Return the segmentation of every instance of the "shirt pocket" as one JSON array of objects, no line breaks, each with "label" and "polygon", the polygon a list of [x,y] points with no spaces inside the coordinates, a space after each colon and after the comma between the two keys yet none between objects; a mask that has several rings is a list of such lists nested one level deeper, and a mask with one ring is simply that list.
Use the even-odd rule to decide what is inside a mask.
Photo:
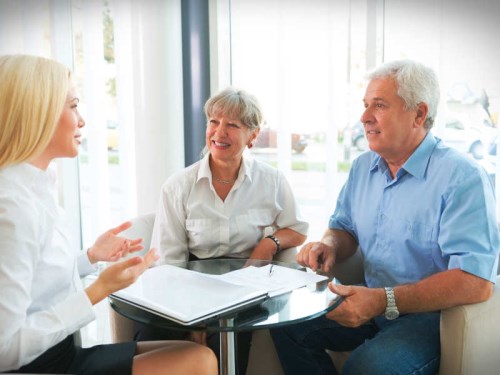
[{"label": "shirt pocket", "polygon": [[431,242],[433,239],[433,227],[427,224],[418,222],[413,222],[405,221],[405,230],[407,238],[420,242],[427,243]]},{"label": "shirt pocket", "polygon": [[274,222],[274,218],[270,210],[262,209],[249,209],[246,214],[236,216],[235,219],[236,229],[241,239],[250,243],[256,243],[262,238],[265,228],[272,226]]},{"label": "shirt pocket", "polygon": [[430,254],[431,254],[436,245],[435,233],[434,228],[430,225],[420,222],[408,221],[404,221],[404,230],[405,236],[404,236],[407,248],[417,253],[424,254],[430,258]]},{"label": "shirt pocket", "polygon": [[238,226],[238,229],[243,230],[249,227],[258,228],[261,230],[272,225],[274,222],[274,218],[270,210],[262,209],[249,209],[246,214],[236,216],[236,222]]},{"label": "shirt pocket", "polygon": [[213,242],[212,240],[215,236],[214,230],[213,219],[201,218],[199,219],[186,219],[185,225],[188,237],[189,244],[190,248],[197,247],[202,244],[205,246],[209,246]]}]

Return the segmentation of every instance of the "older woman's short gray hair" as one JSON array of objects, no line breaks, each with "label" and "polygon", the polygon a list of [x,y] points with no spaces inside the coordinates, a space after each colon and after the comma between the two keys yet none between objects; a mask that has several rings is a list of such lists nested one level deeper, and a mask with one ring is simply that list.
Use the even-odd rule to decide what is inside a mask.
[{"label": "older woman's short gray hair", "polygon": [[252,130],[259,129],[264,120],[263,114],[259,103],[256,97],[243,90],[232,87],[228,87],[210,98],[205,104],[204,109],[207,119],[214,115],[218,115],[222,114],[232,119],[237,119]]},{"label": "older woman's short gray hair", "polygon": [[415,110],[420,103],[426,103],[428,107],[428,113],[425,125],[426,128],[431,128],[436,117],[440,94],[439,84],[436,73],[431,69],[420,63],[410,60],[399,60],[386,63],[368,73],[366,77],[368,80],[390,78],[394,78],[398,88],[397,95],[402,98],[405,104],[405,110]]}]

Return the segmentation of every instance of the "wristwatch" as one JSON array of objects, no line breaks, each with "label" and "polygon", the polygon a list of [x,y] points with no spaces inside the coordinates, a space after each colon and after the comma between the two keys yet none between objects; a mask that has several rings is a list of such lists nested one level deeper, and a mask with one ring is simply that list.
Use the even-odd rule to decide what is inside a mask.
[{"label": "wristwatch", "polygon": [[385,289],[387,300],[387,306],[384,314],[386,319],[389,320],[393,320],[399,317],[399,312],[396,305],[394,292],[393,288],[389,287],[385,287],[384,289]]}]

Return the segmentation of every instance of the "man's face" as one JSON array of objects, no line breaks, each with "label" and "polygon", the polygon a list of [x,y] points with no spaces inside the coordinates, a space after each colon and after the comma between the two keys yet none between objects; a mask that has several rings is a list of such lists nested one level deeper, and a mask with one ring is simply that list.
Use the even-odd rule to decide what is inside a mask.
[{"label": "man's face", "polygon": [[425,136],[426,130],[418,119],[418,109],[406,111],[404,109],[404,101],[397,94],[397,86],[395,80],[391,78],[385,78],[383,79],[375,79],[369,82],[363,101],[365,110],[361,117],[361,121],[364,125],[366,137],[371,150],[377,153],[387,161],[407,159],[420,143]]}]

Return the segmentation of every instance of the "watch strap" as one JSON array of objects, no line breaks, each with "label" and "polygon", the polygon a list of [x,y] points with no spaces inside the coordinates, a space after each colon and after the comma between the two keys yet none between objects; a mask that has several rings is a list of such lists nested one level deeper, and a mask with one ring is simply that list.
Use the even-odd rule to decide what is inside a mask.
[{"label": "watch strap", "polygon": [[385,287],[384,289],[385,289],[387,300],[387,307],[396,307],[395,300],[394,292],[393,288],[389,287]]},{"label": "watch strap", "polygon": [[399,312],[396,304],[394,291],[392,287],[385,287],[384,289],[386,294],[387,302],[387,304],[384,316],[389,320],[392,320],[397,318],[398,316],[399,318]]}]

